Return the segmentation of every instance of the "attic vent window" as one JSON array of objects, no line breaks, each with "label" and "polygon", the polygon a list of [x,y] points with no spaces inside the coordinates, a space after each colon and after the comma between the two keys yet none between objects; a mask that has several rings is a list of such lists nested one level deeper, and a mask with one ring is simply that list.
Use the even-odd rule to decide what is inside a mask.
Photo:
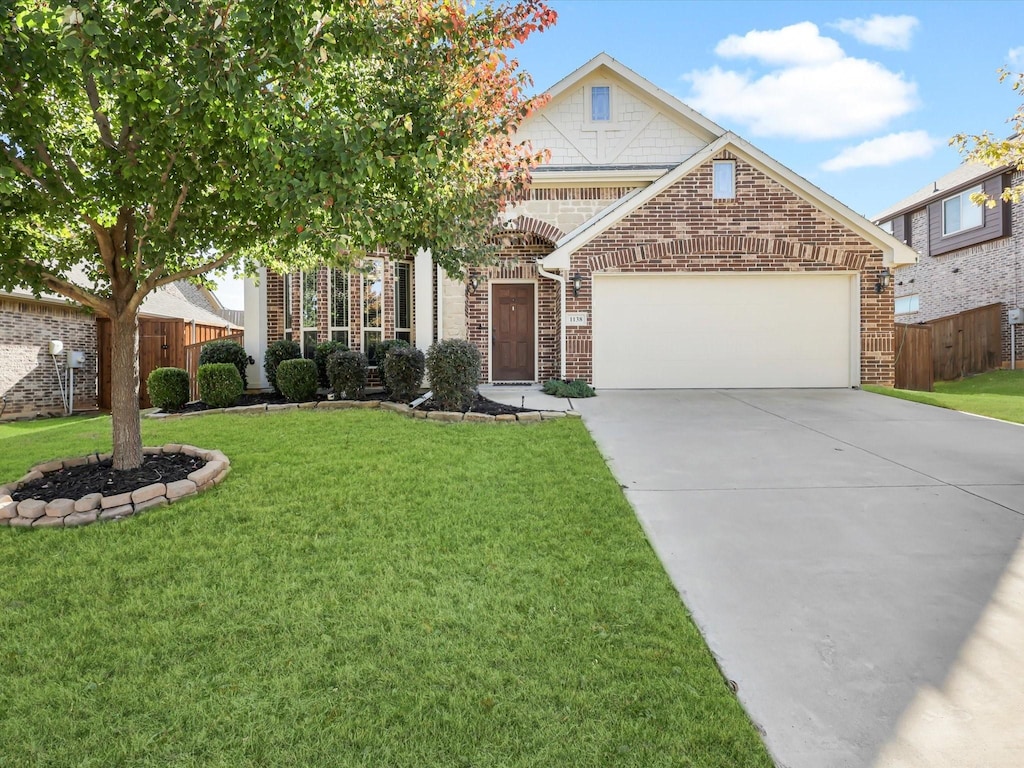
[{"label": "attic vent window", "polygon": [[610,121],[610,86],[595,86],[591,88],[591,117],[592,121]]},{"label": "attic vent window", "polygon": [[728,199],[735,199],[735,162],[731,161],[714,161],[713,166],[713,198],[725,200]]}]

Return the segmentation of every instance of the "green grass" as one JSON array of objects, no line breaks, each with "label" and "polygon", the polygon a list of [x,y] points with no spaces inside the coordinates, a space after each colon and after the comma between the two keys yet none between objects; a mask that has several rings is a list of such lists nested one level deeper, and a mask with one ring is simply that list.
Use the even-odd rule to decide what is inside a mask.
[{"label": "green grass", "polygon": [[864,386],[864,390],[899,398],[1024,424],[1024,370],[998,370],[950,382],[935,382],[935,392],[922,392],[886,388],[869,385]]},{"label": "green grass", "polygon": [[[218,416],[144,424],[145,443],[186,442],[227,452],[234,468],[224,483],[199,497],[120,522],[66,530],[0,530],[0,766],[770,766],[770,760],[646,541],[626,501],[581,423],[567,420],[530,426],[443,425],[366,411],[294,412],[252,416]],[[104,417],[0,426],[0,479],[14,479],[37,461],[109,448],[109,421]]]}]

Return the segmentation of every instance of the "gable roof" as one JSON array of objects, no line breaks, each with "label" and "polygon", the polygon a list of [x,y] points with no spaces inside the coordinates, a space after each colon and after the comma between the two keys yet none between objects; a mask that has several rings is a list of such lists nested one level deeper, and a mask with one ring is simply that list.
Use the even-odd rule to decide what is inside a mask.
[{"label": "gable roof", "polygon": [[891,219],[899,215],[923,208],[935,198],[952,194],[963,188],[967,188],[1010,169],[1010,165],[993,167],[983,163],[970,162],[962,164],[954,170],[923,187],[907,197],[872,217],[872,221],[880,223]]},{"label": "gable roof", "polygon": [[850,229],[881,250],[885,265],[914,264],[918,257],[916,252],[811,183],[736,135],[729,131],[648,186],[624,197],[558,241],[554,251],[539,261],[542,266],[551,269],[568,269],[570,255],[698,167],[724,150],[728,150]]},{"label": "gable roof", "polygon": [[553,103],[561,94],[573,88],[590,75],[603,68],[625,81],[642,93],[655,101],[670,114],[688,125],[694,132],[705,140],[710,141],[723,135],[725,130],[678,99],[614,59],[606,53],[602,52],[556,83],[546,91]]}]

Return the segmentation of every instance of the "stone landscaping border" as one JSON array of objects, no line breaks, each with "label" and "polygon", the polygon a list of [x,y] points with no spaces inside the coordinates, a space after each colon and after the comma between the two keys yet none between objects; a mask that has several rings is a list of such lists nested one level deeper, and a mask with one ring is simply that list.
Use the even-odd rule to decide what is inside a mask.
[{"label": "stone landscaping border", "polygon": [[76,527],[100,521],[124,519],[149,509],[160,507],[202,492],[222,482],[231,469],[229,458],[219,450],[209,450],[181,444],[168,444],[158,447],[143,447],[144,455],[182,454],[203,459],[207,464],[188,475],[186,479],[167,483],[156,483],[139,488],[133,491],[110,496],[92,493],[76,500],[63,498],[48,502],[32,499],[15,502],[10,495],[25,484],[43,477],[45,473],[101,462],[112,457],[109,453],[49,461],[34,466],[19,480],[0,487],[0,526],[43,528],[48,527]]},{"label": "stone landscaping border", "polygon": [[320,409],[379,409],[393,412],[413,418],[445,422],[462,422],[530,423],[568,417],[573,418],[581,418],[577,411],[527,411],[515,414],[492,415],[472,412],[422,411],[416,410],[405,404],[384,401],[370,400],[359,401],[353,400],[330,400],[300,403],[264,404],[232,407],[182,413],[168,413],[158,412],[147,414],[147,418],[164,419],[179,419],[221,413],[257,413],[301,409],[307,410]]}]

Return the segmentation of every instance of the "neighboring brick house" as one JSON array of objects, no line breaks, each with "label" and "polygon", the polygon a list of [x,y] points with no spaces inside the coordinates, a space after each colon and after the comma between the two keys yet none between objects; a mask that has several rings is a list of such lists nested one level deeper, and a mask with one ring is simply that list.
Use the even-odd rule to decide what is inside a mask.
[{"label": "neighboring brick house", "polygon": [[[66,365],[69,351],[84,352],[84,365],[74,373],[74,410],[91,410],[97,407],[97,372],[98,361],[96,316],[59,296],[46,293],[36,298],[29,290],[0,291],[0,419],[63,413],[59,381],[66,381]],[[147,318],[179,318],[202,325],[227,326],[234,325],[219,314],[220,306],[209,292],[179,281],[165,286],[150,294],[142,304],[140,315]],[[65,349],[55,357],[49,354],[50,340],[60,341]],[[88,285],[83,274],[75,273],[73,279],[83,285]]]},{"label": "neighboring brick house", "polygon": [[911,249],[747,143],[718,126],[603,53],[550,88],[550,101],[522,124],[517,136],[551,152],[550,162],[536,170],[528,198],[505,213],[494,234],[501,249],[495,265],[469,268],[464,282],[453,282],[433,265],[428,252],[396,262],[378,254],[380,280],[319,272],[289,282],[270,273],[247,289],[247,339],[250,353],[260,361],[266,344],[288,332],[306,344],[335,336],[360,349],[375,338],[402,334],[424,350],[436,338],[467,337],[481,349],[484,382],[538,382],[554,377],[583,379],[607,388],[852,386],[893,381],[893,299],[883,271],[917,259]]},{"label": "neighboring brick house", "polygon": [[[912,248],[921,256],[917,263],[899,267],[894,277],[896,321],[903,323],[923,322],[996,303],[1002,303],[1003,362],[1011,361],[1011,333],[1006,311],[1024,303],[1024,203],[1013,204],[1000,201],[992,208],[976,205],[968,199],[973,192],[983,191],[995,198],[1007,186],[1024,182],[1024,174],[1005,168],[994,168],[978,163],[965,164],[873,217],[879,225]],[[1019,362],[1024,355],[1024,330],[1022,326],[1016,334],[1016,358]]]}]

